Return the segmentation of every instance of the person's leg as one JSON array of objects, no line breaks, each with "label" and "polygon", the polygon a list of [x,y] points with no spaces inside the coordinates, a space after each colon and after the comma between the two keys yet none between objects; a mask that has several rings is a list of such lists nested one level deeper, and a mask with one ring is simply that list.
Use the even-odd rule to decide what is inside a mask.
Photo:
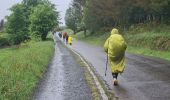
[{"label": "person's leg", "polygon": [[113,78],[117,79],[118,75],[118,73],[112,73]]},{"label": "person's leg", "polygon": [[112,73],[113,79],[113,83],[115,86],[119,84],[118,83],[117,76],[118,78],[118,73]]}]

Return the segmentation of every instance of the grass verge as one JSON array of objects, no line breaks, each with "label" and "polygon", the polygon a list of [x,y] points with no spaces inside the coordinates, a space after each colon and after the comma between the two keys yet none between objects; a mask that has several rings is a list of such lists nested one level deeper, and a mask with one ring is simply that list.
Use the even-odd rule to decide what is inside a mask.
[{"label": "grass verge", "polygon": [[139,48],[141,47],[135,47],[129,46],[127,50],[128,50],[128,52],[139,54],[151,56],[162,58],[168,60],[170,60],[170,52],[169,54],[170,51],[161,51],[153,50],[146,48],[141,48],[143,47]]},{"label": "grass verge", "polygon": [[103,46],[106,39],[108,38],[110,34],[108,33],[104,34],[100,33],[91,35],[90,36],[88,32],[87,35],[87,37],[84,37],[83,32],[80,32],[75,35],[73,37],[79,40],[84,41],[91,44]]},{"label": "grass verge", "polygon": [[54,49],[52,41],[45,41],[43,42],[32,42],[25,44],[21,44],[20,46],[16,46],[9,48],[0,49],[0,100],[29,100],[31,96],[32,92],[40,78],[42,77],[42,75],[48,66],[49,61],[51,58],[53,54]]}]

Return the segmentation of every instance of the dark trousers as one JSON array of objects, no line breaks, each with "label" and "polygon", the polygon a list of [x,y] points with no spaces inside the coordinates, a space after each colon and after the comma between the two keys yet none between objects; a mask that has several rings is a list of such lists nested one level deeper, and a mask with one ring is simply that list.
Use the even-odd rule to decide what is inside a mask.
[{"label": "dark trousers", "polygon": [[118,74],[119,73],[112,73],[113,78],[116,78],[117,80]]}]

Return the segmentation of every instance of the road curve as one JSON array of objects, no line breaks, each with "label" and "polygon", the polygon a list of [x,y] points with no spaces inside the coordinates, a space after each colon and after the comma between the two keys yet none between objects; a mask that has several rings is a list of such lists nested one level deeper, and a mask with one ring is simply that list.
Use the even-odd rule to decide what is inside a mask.
[{"label": "road curve", "polygon": [[98,46],[92,45],[82,42],[75,40],[74,40],[72,48],[73,49],[82,55],[89,63],[93,65],[97,73],[106,83],[108,86],[115,94],[119,99],[120,100],[170,100],[170,61],[165,60],[158,58],[140,55],[133,54],[129,53],[126,53],[126,67],[125,72],[121,75],[119,77],[119,86],[114,87],[112,84],[112,78],[110,68],[107,72],[107,76],[104,75],[106,59],[106,55],[104,52],[103,48]]}]

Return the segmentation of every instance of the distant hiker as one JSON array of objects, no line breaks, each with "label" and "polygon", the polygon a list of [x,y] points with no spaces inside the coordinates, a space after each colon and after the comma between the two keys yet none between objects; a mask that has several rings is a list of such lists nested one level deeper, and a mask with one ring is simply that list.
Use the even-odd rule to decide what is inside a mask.
[{"label": "distant hiker", "polygon": [[118,29],[114,28],[113,28],[111,32],[111,35],[110,36],[106,41],[104,45],[104,49],[107,54],[107,55],[109,62],[110,67],[112,72],[113,79],[113,83],[114,85],[118,85],[118,81],[117,78],[119,73],[123,73],[125,66],[125,53],[127,46],[125,41],[123,37],[119,34]]},{"label": "distant hiker", "polygon": [[56,39],[55,32],[54,31],[52,32],[54,43],[55,44],[57,40]]},{"label": "distant hiker", "polygon": [[63,41],[67,41],[66,40],[67,33],[65,32],[62,33]]},{"label": "distant hiker", "polygon": [[68,44],[68,38],[69,38],[68,34],[66,34],[66,44]]},{"label": "distant hiker", "polygon": [[59,38],[62,38],[62,33],[60,31],[58,34]]},{"label": "distant hiker", "polygon": [[68,42],[71,46],[72,45],[73,39],[72,35],[71,37],[70,35],[68,38]]}]

